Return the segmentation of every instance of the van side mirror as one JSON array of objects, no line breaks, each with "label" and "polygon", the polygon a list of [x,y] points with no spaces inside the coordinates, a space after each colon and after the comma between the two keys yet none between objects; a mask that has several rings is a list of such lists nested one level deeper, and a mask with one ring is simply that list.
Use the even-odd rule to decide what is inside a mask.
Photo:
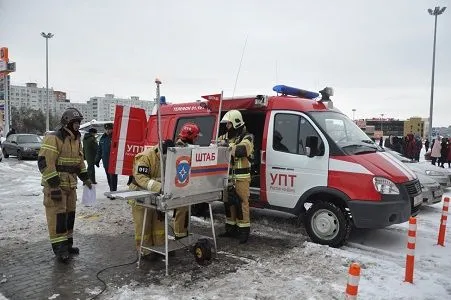
[{"label": "van side mirror", "polygon": [[309,157],[319,156],[318,142],[319,141],[317,136],[308,136],[306,139],[306,155]]}]

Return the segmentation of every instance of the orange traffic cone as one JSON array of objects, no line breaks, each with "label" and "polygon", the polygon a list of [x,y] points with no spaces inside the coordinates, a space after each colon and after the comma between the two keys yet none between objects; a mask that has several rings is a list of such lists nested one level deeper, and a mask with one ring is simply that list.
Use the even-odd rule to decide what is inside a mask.
[{"label": "orange traffic cone", "polygon": [[443,204],[443,208],[441,218],[439,231],[438,240],[438,245],[444,246],[445,236],[446,229],[447,217],[449,206],[450,199],[447,197],[445,197],[444,200]]},{"label": "orange traffic cone", "polygon": [[349,268],[348,275],[348,280],[346,290],[346,299],[349,300],[353,300],[357,299],[358,287],[359,282],[360,278],[360,271],[361,269],[359,264],[357,263],[352,263]]},{"label": "orange traffic cone", "polygon": [[406,282],[413,283],[414,261],[415,252],[416,240],[416,235],[417,225],[416,218],[414,217],[410,217],[409,222],[408,239],[407,248],[406,265],[405,276],[405,280]]}]

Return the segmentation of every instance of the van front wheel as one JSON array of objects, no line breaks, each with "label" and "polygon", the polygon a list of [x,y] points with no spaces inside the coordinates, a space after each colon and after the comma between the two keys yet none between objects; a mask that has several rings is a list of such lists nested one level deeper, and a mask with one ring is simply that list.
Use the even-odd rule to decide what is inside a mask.
[{"label": "van front wheel", "polygon": [[305,227],[308,234],[312,241],[316,243],[333,247],[341,247],[346,241],[350,232],[350,223],[344,212],[334,204],[330,202],[319,201],[312,204],[312,206],[307,210],[304,222]]}]

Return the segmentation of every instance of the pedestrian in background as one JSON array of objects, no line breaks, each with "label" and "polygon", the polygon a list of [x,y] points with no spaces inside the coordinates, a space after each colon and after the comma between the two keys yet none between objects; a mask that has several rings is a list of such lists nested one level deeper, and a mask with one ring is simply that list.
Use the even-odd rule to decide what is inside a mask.
[{"label": "pedestrian in background", "polygon": [[83,142],[83,149],[84,157],[87,162],[87,168],[88,174],[90,179],[93,184],[97,184],[95,177],[95,161],[98,145],[96,138],[97,130],[94,128],[90,128],[88,132],[84,135]]},{"label": "pedestrian in background", "polygon": [[444,165],[447,160],[448,154],[448,138],[442,138],[441,145],[440,155],[439,166],[443,168],[444,168]]},{"label": "pedestrian in background", "polygon": [[429,140],[427,139],[426,139],[424,144],[426,152],[428,152],[430,144]]},{"label": "pedestrian in background", "polygon": [[[117,174],[112,174],[108,172],[110,154],[112,137],[113,127],[113,123],[108,123],[104,125],[105,132],[100,139],[95,160],[95,164],[98,168],[101,160],[102,160],[104,169],[106,174],[110,192],[117,190],[117,182],[118,178]],[[110,200],[114,200],[115,198],[109,195]]]},{"label": "pedestrian in background", "polygon": [[418,161],[420,160],[420,156],[422,148],[422,141],[420,136],[418,135],[416,135],[415,138],[416,147],[415,148],[415,160]]},{"label": "pedestrian in background", "polygon": [[406,137],[406,145],[405,156],[412,160],[414,160],[416,156],[416,144],[415,139],[413,134],[408,134]]},{"label": "pedestrian in background", "polygon": [[451,168],[451,143],[449,142],[448,141],[448,145],[447,156],[448,168]]},{"label": "pedestrian in background", "polygon": [[438,160],[438,162],[440,166],[441,148],[441,137],[437,137],[437,138],[433,140],[431,148],[431,162],[434,166]]}]

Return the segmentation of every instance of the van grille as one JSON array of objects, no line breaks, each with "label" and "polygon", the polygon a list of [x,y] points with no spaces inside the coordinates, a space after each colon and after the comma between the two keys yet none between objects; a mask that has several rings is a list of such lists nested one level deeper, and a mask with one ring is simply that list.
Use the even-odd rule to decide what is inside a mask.
[{"label": "van grille", "polygon": [[411,196],[415,196],[421,193],[421,186],[418,180],[414,180],[414,181],[409,182],[405,184],[405,186],[410,197]]}]

